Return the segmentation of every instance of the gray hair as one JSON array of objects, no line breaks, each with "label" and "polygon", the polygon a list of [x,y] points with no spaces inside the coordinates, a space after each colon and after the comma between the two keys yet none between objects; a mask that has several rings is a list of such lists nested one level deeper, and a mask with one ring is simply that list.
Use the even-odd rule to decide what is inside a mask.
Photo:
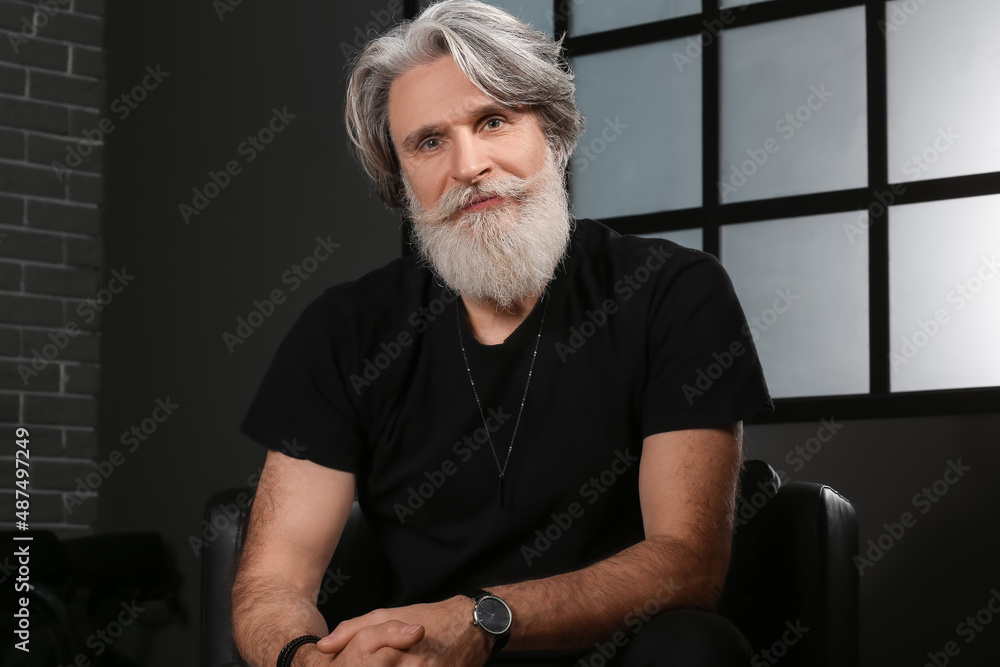
[{"label": "gray hair", "polygon": [[397,78],[415,66],[429,63],[443,55],[451,55],[458,66],[483,93],[510,107],[527,106],[535,112],[560,167],[563,171],[584,129],[584,118],[576,106],[573,76],[561,54],[561,40],[555,41],[501,10],[474,0],[443,0],[427,8],[415,20],[402,23],[368,43],[351,67],[348,83],[345,119],[348,134],[364,170],[372,180],[379,196],[392,207],[403,207],[406,201],[399,162],[390,133],[388,101],[390,87]]}]

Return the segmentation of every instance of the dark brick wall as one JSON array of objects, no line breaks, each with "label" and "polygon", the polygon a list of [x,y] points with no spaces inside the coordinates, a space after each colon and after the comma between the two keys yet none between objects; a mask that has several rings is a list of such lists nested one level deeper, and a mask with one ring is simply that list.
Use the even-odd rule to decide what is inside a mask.
[{"label": "dark brick wall", "polygon": [[105,0],[64,0],[26,1],[0,0],[0,443],[0,529],[10,527],[13,518],[14,429],[21,425],[30,431],[30,523],[33,528],[54,530],[63,537],[91,533],[96,522],[97,494],[87,483],[97,458],[97,407],[100,376],[98,349],[100,318],[85,304],[97,298],[110,277],[102,272],[103,141],[94,131],[107,113],[104,38]]}]

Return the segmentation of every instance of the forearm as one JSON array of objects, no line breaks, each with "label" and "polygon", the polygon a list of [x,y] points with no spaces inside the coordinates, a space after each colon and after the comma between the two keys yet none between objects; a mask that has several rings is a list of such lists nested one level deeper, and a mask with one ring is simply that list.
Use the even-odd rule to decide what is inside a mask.
[{"label": "forearm", "polygon": [[[238,577],[233,589],[233,629],[234,639],[242,657],[250,667],[273,667],[281,650],[287,642],[302,635],[312,634],[324,638],[328,633],[326,622],[316,606],[315,600],[290,584],[277,582],[275,578],[262,575],[243,575]],[[317,652],[313,646],[305,645],[296,653],[295,665],[306,665],[306,658]]]},{"label": "forearm", "polygon": [[667,537],[645,540],[585,569],[552,577],[491,588],[492,592],[506,600],[511,607],[514,619],[509,650],[528,650],[587,648],[620,630],[634,631],[654,614],[667,609],[679,607],[709,609],[715,607],[728,564],[728,557],[707,563],[678,542]]}]

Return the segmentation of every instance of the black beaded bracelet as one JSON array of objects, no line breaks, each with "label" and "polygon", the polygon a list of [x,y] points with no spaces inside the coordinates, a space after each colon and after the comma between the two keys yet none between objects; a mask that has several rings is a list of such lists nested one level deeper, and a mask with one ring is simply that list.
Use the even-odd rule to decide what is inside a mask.
[{"label": "black beaded bracelet", "polygon": [[293,657],[297,650],[303,645],[309,643],[316,643],[321,640],[318,636],[312,635],[304,635],[292,640],[286,644],[280,653],[277,660],[277,667],[291,667]]}]

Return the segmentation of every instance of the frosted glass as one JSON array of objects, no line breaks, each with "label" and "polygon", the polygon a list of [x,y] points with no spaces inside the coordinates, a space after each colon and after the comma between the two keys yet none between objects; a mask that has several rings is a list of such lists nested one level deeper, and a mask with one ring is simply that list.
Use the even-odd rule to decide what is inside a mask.
[{"label": "frosted glass", "polygon": [[894,182],[947,177],[1000,170],[1000,131],[997,127],[1000,110],[1000,5],[996,0],[950,0],[943,2],[910,2],[888,2],[885,29],[887,41],[889,178]]},{"label": "frosted glass", "polygon": [[785,397],[863,393],[869,392],[869,338],[868,245],[866,235],[849,238],[843,227],[858,223],[858,212],[722,226],[721,231],[721,258],[732,280],[750,326],[772,396]]},{"label": "frosted glass", "polygon": [[553,4],[552,0],[486,0],[486,3],[500,8],[528,23],[535,29],[552,35],[554,31],[554,23]]},{"label": "frosted glass", "polygon": [[1000,385],[1000,241],[1000,195],[987,196],[892,207],[890,213],[890,384],[892,391],[905,391],[993,386]]},{"label": "frosted glass", "polygon": [[686,247],[698,250],[702,250],[703,233],[701,228],[692,229],[669,231],[642,234],[638,235],[647,238],[660,238],[672,241]]},{"label": "frosted glass", "polygon": [[574,35],[587,34],[699,13],[701,12],[701,0],[616,0],[612,2],[607,0],[573,0],[571,4],[570,32]]},{"label": "frosted glass", "polygon": [[587,118],[587,129],[571,161],[574,204],[578,216],[599,218],[698,207],[701,202],[701,59],[680,71],[672,65],[671,54],[682,48],[685,40],[679,39],[580,57],[574,60],[579,107]]},{"label": "frosted glass", "polygon": [[719,189],[721,202],[735,202],[867,186],[867,112],[864,7],[856,7],[724,31],[721,38],[721,132]]}]

